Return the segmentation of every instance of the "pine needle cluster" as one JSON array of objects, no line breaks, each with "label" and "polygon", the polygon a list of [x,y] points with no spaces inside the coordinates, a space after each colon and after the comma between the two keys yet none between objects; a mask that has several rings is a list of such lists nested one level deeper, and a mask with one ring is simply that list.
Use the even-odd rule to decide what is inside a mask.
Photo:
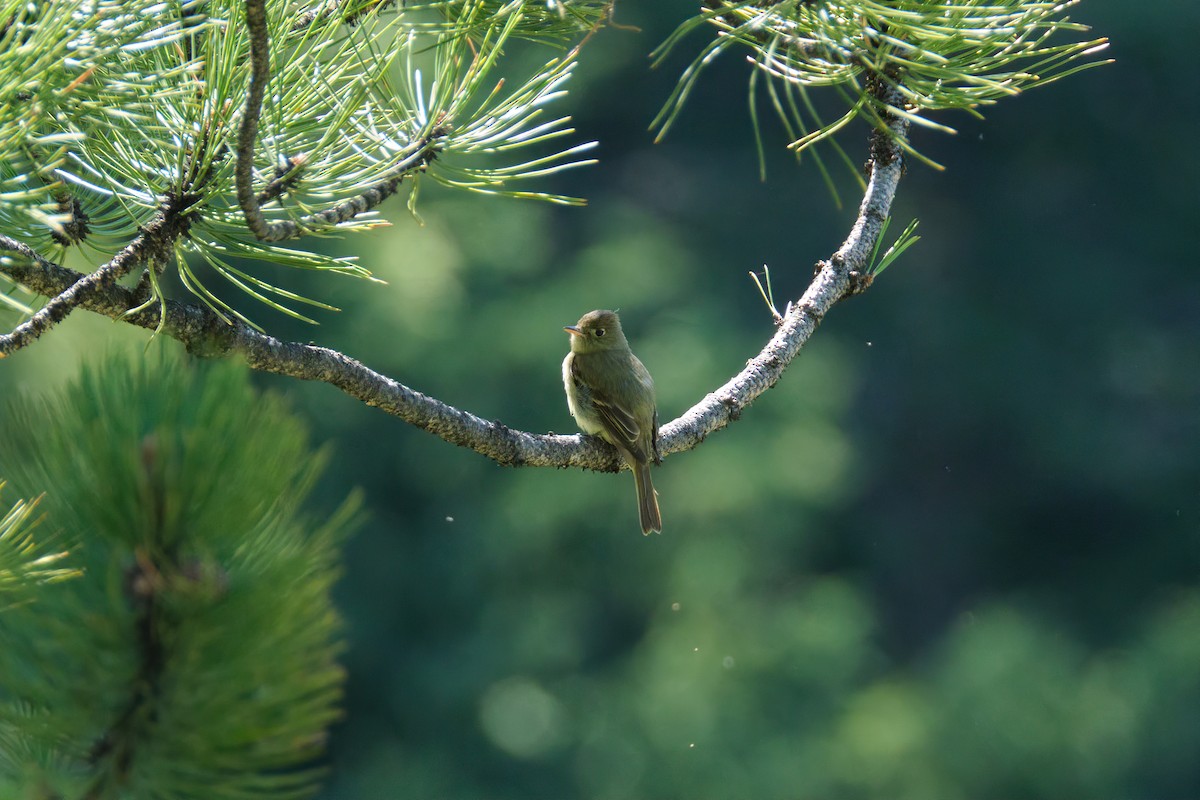
[{"label": "pine needle cluster", "polygon": [[[43,492],[41,525],[70,553],[17,573],[41,581],[22,593],[20,604],[6,603],[13,526],[29,524],[29,506],[19,506],[0,526],[0,797],[290,798],[311,795],[319,775],[317,761],[340,699],[339,622],[328,595],[339,570],[339,547],[356,512],[353,501],[323,521],[301,510],[325,460],[308,449],[303,429],[275,397],[259,395],[249,387],[245,368],[230,361],[199,373],[151,358],[136,366],[115,359],[86,371],[74,384],[51,398],[29,398],[8,406],[0,439],[0,472],[22,496]],[[81,572],[70,580],[45,583],[65,567]]]},{"label": "pine needle cluster", "polygon": [[[311,321],[302,307],[332,308],[267,280],[255,263],[370,277],[355,261],[256,238],[248,229],[234,186],[237,140],[251,78],[251,36],[241,0],[67,0],[49,5],[17,0],[0,0],[0,221],[5,233],[56,261],[73,245],[107,258],[165,212],[179,221],[168,252],[143,265],[150,303],[163,302],[158,276],[172,268],[186,288],[221,316],[251,323],[205,281],[215,276],[280,312]],[[253,191],[267,221],[291,223],[292,237],[364,231],[383,223],[374,207],[360,198],[374,188],[429,178],[453,188],[574,204],[579,200],[524,188],[523,183],[588,162],[581,154],[593,143],[556,144],[573,133],[566,116],[547,114],[574,68],[577,49],[567,49],[601,21],[610,4],[587,0],[567,2],[471,0],[419,3],[370,0],[271,0],[265,5],[271,69],[253,151]],[[552,58],[521,74],[499,68],[500,54],[522,38],[558,45]],[[15,296],[9,304],[26,312],[29,306]]]},{"label": "pine needle cluster", "polygon": [[[913,125],[951,133],[954,129],[931,118],[931,112],[961,110],[978,116],[978,109],[1036,86],[1041,86],[1104,62],[1088,59],[1108,43],[1104,38],[1074,39],[1088,27],[1071,21],[1066,12],[1079,1],[1045,2],[1038,0],[752,0],[704,0],[705,11],[683,23],[656,53],[660,62],[691,32],[701,27],[715,27],[716,35],[689,65],[655,122],[662,136],[673,125],[704,67],[720,54],[735,48],[748,50],[747,60],[752,64],[750,102],[756,129],[755,96],[760,83],[765,84],[769,101],[791,138],[790,148],[798,153],[832,137],[856,118],[865,118],[876,130],[887,131],[886,120],[891,114],[903,117]],[[838,95],[845,110],[836,120],[823,119],[808,92],[824,88]],[[882,100],[881,86],[896,94],[900,102]],[[905,142],[901,144],[910,154],[937,166]]]}]

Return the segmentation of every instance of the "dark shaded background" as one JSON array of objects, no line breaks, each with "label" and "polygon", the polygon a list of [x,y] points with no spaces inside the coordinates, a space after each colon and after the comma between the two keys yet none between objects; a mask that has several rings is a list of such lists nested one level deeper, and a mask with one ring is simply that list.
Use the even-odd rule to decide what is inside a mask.
[{"label": "dark shaded background", "polygon": [[[630,476],[502,468],[349,400],[331,387],[268,379],[334,448],[323,495],[330,506],[357,485],[365,488],[372,519],[351,543],[339,596],[349,631],[347,717],[332,733],[332,776],[323,798],[1197,798],[1200,789],[1200,439],[1200,283],[1192,239],[1198,221],[1196,5],[1087,3],[1073,15],[1113,41],[1110,64],[988,109],[985,122],[947,115],[958,136],[916,132],[914,143],[948,170],[911,165],[893,211],[900,226],[917,216],[923,238],[864,295],[837,307],[781,382],[735,425],[657,471],[666,532],[639,536]],[[847,180],[838,211],[810,162],[794,166],[772,121],[767,183],[759,183],[745,96],[746,66],[730,55],[714,64],[666,142],[654,146],[646,127],[702,39],[653,72],[645,56],[693,8],[675,1],[619,6],[618,21],[641,31],[606,29],[587,46],[569,103],[582,139],[598,138],[601,164],[542,185],[589,198],[586,210],[424,191],[421,228],[394,201],[391,230],[339,243],[390,284],[290,275],[280,279],[345,308],[313,330],[253,311],[276,334],[331,345],[420,390],[518,429],[572,431],[558,375],[568,324],[592,307],[620,307],[632,343],[659,383],[661,417],[671,419],[728,378],[772,333],[771,321],[746,272],[770,264],[777,297],[794,297],[846,234],[858,198]],[[114,339],[145,341],[122,326],[81,316],[4,365],[0,384],[53,382]],[[857,162],[866,154],[861,126],[839,140]]]}]

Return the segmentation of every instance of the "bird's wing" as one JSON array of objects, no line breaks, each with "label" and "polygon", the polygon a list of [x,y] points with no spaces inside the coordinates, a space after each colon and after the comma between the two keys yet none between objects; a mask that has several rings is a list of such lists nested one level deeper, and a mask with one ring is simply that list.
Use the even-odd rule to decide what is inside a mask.
[{"label": "bird's wing", "polygon": [[640,433],[640,429],[634,417],[622,407],[609,401],[602,393],[593,390],[593,403],[603,422],[607,431],[616,438],[615,444],[634,452],[639,451],[638,440]]},{"label": "bird's wing", "polygon": [[600,418],[605,430],[612,438],[612,443],[616,446],[632,452],[639,452],[638,439],[641,433],[640,427],[632,414],[594,386],[588,386],[579,375],[578,358],[571,363],[571,375],[577,387],[588,393],[593,407]]}]

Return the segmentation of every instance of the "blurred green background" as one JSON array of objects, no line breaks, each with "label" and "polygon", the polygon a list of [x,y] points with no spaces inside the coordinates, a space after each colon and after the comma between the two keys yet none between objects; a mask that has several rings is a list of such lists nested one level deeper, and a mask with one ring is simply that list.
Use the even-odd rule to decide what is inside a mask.
[{"label": "blurred green background", "polygon": [[[349,640],[346,718],[333,730],[327,800],[357,798],[1194,798],[1200,796],[1200,279],[1192,236],[1198,222],[1194,38],[1200,7],[1183,1],[1132,5],[1085,1],[1073,15],[1113,41],[1114,63],[986,110],[986,121],[949,117],[957,137],[916,131],[914,143],[948,170],[911,164],[893,211],[900,226],[917,216],[923,238],[866,293],[837,307],[775,389],[696,451],[671,457],[656,473],[666,532],[639,535],[630,476],[504,468],[356,403],[329,386],[262,377],[258,383],[283,393],[335,454],[320,495],[330,507],[355,486],[365,487],[371,519],[350,544],[339,597]],[[658,381],[661,419],[671,420],[738,370],[774,330],[747,272],[770,265],[777,297],[795,297],[847,232],[858,199],[848,180],[837,210],[810,160],[798,168],[782,150],[783,134],[768,121],[768,181],[760,184],[745,97],[746,65],[731,57],[714,63],[667,141],[654,146],[646,127],[703,38],[654,72],[645,56],[693,7],[688,1],[617,5],[617,21],[641,30],[606,29],[587,45],[567,103],[582,139],[598,138],[600,166],[554,178],[540,187],[588,197],[588,208],[575,209],[422,190],[422,228],[393,200],[391,229],[334,243],[389,283],[290,274],[266,276],[345,308],[315,329],[249,308],[274,334],[334,347],[419,390],[515,428],[572,432],[558,372],[569,324],[592,307],[620,307],[631,343]],[[81,313],[0,368],[0,392],[57,384],[102,351],[144,347],[144,333]],[[861,126],[839,140],[856,162],[866,155]]]}]

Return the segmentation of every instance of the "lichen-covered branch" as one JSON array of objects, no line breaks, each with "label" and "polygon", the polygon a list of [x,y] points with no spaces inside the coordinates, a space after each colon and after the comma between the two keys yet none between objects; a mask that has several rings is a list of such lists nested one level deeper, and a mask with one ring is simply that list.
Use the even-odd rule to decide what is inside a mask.
[{"label": "lichen-covered branch", "polygon": [[[141,263],[165,261],[175,239],[185,231],[188,223],[177,203],[169,202],[131,243],[108,262],[89,275],[67,270],[73,278],[69,283],[59,284],[53,292],[30,287],[53,298],[48,303],[10,333],[0,336],[0,358],[30,344],[105,287],[110,286]],[[0,251],[15,252],[44,269],[55,266],[26,245],[0,234]]]},{"label": "lichen-covered branch", "polygon": [[[207,307],[166,300],[164,318],[157,303],[129,314],[139,303],[134,291],[116,283],[104,283],[81,299],[80,307],[151,330],[161,327],[163,333],[183,343],[194,356],[209,357],[241,356],[256,370],[331,384],[354,397],[457,445],[466,446],[504,465],[580,467],[616,472],[620,458],[603,443],[579,436],[535,434],[511,429],[499,422],[488,421],[423,394],[374,371],[342,353],[317,346],[282,341],[237,322],[229,324]],[[18,282],[39,294],[56,295],[78,282],[84,275],[34,255],[25,263],[0,264],[0,269]],[[0,248],[22,253],[11,240],[0,236]]]},{"label": "lichen-covered branch", "polygon": [[[662,427],[660,434],[660,448],[664,455],[694,448],[709,434],[724,427],[739,417],[745,407],[775,384],[834,304],[843,298],[864,289],[871,281],[865,271],[890,210],[903,169],[901,146],[908,129],[908,122],[898,116],[887,120],[891,135],[877,130],[871,135],[871,154],[867,165],[868,185],[850,234],[829,260],[820,262],[814,278],[800,299],[792,304],[780,323],[774,336],[743,370],[676,419]],[[900,104],[901,100],[890,90],[882,91],[884,102]]]}]

